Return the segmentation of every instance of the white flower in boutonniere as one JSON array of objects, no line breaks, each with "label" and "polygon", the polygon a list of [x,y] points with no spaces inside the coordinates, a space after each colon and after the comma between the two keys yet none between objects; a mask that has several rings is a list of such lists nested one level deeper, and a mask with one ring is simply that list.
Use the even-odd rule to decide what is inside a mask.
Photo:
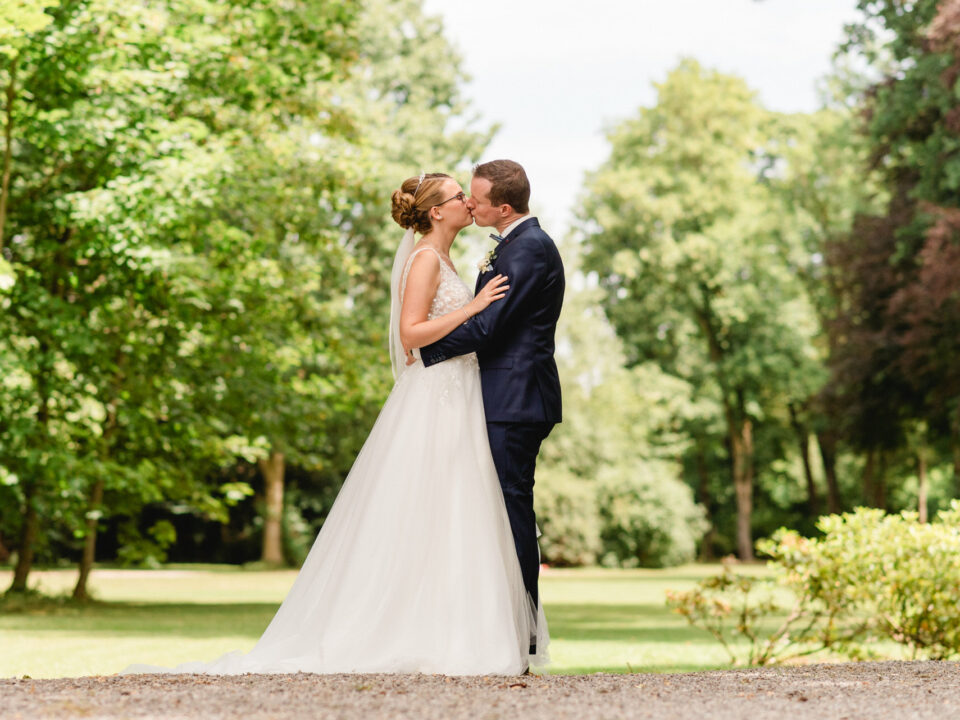
[{"label": "white flower in boutonniere", "polygon": [[497,248],[492,248],[478,264],[479,270],[484,273],[491,271],[493,262],[496,258]]}]

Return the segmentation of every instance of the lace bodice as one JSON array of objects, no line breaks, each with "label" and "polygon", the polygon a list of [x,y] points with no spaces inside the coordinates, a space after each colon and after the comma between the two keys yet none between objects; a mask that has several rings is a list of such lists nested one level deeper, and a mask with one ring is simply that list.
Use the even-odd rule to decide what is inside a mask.
[{"label": "lace bodice", "polygon": [[[414,250],[407,261],[402,278],[401,289],[401,303],[407,279],[415,255],[424,250],[430,250],[437,254],[440,265],[440,282],[428,313],[428,321],[463,308],[473,298],[473,294],[453,268],[449,266],[435,249],[429,246],[423,246]],[[451,358],[428,369],[443,390],[439,396],[441,404],[447,402],[451,393],[461,394],[463,388],[462,383],[464,371],[477,372],[478,362],[475,352]],[[403,373],[401,380],[409,377],[411,373]],[[419,350],[415,350],[415,355],[419,361]]]},{"label": "lace bodice", "polygon": [[473,298],[473,294],[455,271],[449,266],[435,249],[429,246],[422,246],[411,253],[406,265],[401,286],[401,301],[405,291],[407,278],[414,258],[420,251],[431,250],[436,254],[440,264],[440,283],[428,313],[428,319],[431,320],[451,312],[455,311],[464,306]]}]

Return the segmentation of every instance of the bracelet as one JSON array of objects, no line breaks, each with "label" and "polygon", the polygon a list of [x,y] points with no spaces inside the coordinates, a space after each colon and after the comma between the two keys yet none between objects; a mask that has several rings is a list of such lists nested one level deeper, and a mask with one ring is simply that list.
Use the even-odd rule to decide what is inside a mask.
[{"label": "bracelet", "polygon": [[471,319],[472,316],[462,307],[460,308],[466,317],[468,322],[470,318]]}]

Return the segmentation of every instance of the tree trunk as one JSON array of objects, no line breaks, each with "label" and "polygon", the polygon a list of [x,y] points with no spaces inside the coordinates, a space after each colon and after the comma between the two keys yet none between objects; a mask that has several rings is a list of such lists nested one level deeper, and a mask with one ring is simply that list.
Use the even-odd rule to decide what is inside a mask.
[{"label": "tree trunk", "polygon": [[[34,556],[34,545],[39,533],[39,518],[34,502],[35,495],[37,494],[35,481],[25,485],[24,516],[17,556],[14,578],[8,592],[26,592],[28,576],[31,570]],[[41,437],[49,438],[49,394],[47,380],[49,368],[42,364],[35,379],[38,398],[37,420],[41,431]],[[40,358],[46,358],[49,348],[45,340],[39,340]],[[38,472],[35,467],[32,472]]]},{"label": "tree trunk", "polygon": [[2,164],[2,175],[0,175],[0,252],[4,246],[4,236],[8,204],[10,179],[12,160],[13,108],[16,93],[16,78],[18,59],[12,57],[9,72],[9,83],[6,89],[6,105],[5,109],[6,119],[4,135],[5,141]]},{"label": "tree trunk", "polygon": [[753,455],[752,422],[747,418],[743,418],[740,423],[732,428],[731,443],[734,482],[737,510],[737,538],[738,556],[743,561],[752,561],[754,558],[751,527],[752,507]]},{"label": "tree trunk", "polygon": [[264,478],[265,488],[265,507],[264,530],[261,560],[265,563],[282,565],[284,560],[282,549],[282,529],[284,478],[284,454],[273,451],[268,458],[258,463]]},{"label": "tree trunk", "polygon": [[836,470],[836,435],[831,431],[820,431],[816,435],[824,470],[828,493],[828,512],[832,514],[841,513],[841,502]]},{"label": "tree trunk", "polygon": [[928,496],[927,465],[925,448],[922,444],[917,450],[918,500],[918,520],[922,523],[926,523],[928,519],[927,496]]},{"label": "tree trunk", "polygon": [[93,486],[90,499],[88,514],[86,521],[87,532],[80,563],[78,579],[73,592],[73,599],[84,600],[89,598],[87,590],[87,581],[95,559],[95,552],[99,518],[99,512],[103,501],[104,481],[102,477],[98,477]]},{"label": "tree trunk", "polygon": [[743,393],[738,390],[736,407],[731,403],[728,397],[724,397],[724,408],[727,421],[731,460],[731,466],[737,511],[737,528],[736,532],[738,555],[742,561],[750,561],[754,560],[751,525],[752,507],[753,453],[752,423],[745,413]]},{"label": "tree trunk", "polygon": [[26,498],[26,512],[24,518],[13,581],[8,592],[17,593],[27,592],[27,579],[32,566],[34,554],[34,544],[38,535],[39,519],[31,497]]},{"label": "tree trunk", "polygon": [[[754,560],[751,527],[752,505],[753,453],[752,424],[746,414],[742,390],[734,390],[723,372],[724,352],[714,326],[710,292],[704,285],[700,289],[702,304],[695,312],[696,319],[704,333],[710,358],[716,368],[715,373],[721,392],[730,446],[731,468],[737,507],[737,540],[738,554],[741,560],[748,561]],[[734,391],[737,402],[734,406]]]},{"label": "tree trunk", "polygon": [[696,463],[698,479],[697,494],[698,502],[703,506],[707,513],[707,519],[710,524],[709,529],[701,541],[700,556],[700,562],[711,562],[714,558],[713,545],[717,532],[710,506],[709,477],[707,466],[705,441],[703,437],[698,437],[696,445]]},{"label": "tree trunk", "polygon": [[803,465],[808,497],[808,507],[811,515],[818,516],[820,511],[819,506],[819,500],[811,467],[809,447],[809,432],[805,425],[800,422],[794,403],[788,403],[791,425],[796,435],[799,450]]},{"label": "tree trunk", "polygon": [[887,460],[886,453],[882,449],[878,450],[879,458],[879,471],[876,475],[874,486],[874,494],[873,505],[874,507],[886,510],[886,480]]},{"label": "tree trunk", "polygon": [[[105,478],[100,474],[91,487],[86,522],[86,533],[83,551],[79,565],[78,579],[72,596],[79,600],[88,599],[87,582],[95,560],[96,543],[100,519],[102,515],[105,484]],[[125,356],[119,351],[115,358],[117,370],[113,378],[113,399],[107,405],[107,420],[101,441],[101,457],[106,460],[112,449],[113,439],[117,429],[117,418],[119,394],[124,375]]]},{"label": "tree trunk", "polygon": [[873,502],[876,493],[874,488],[876,471],[875,462],[875,455],[876,451],[870,448],[867,452],[862,480],[864,505],[868,505]]},{"label": "tree trunk", "polygon": [[954,491],[954,497],[960,497],[960,437],[958,440],[952,447],[953,463]]},{"label": "tree trunk", "polygon": [[867,463],[863,470],[863,502],[871,507],[879,508],[884,511],[887,506],[887,485],[886,481],[887,465],[887,457],[881,448],[875,448],[867,451]]},{"label": "tree trunk", "polygon": [[957,400],[954,412],[951,417],[950,428],[950,441],[953,463],[954,493],[954,497],[960,497],[960,400]]}]

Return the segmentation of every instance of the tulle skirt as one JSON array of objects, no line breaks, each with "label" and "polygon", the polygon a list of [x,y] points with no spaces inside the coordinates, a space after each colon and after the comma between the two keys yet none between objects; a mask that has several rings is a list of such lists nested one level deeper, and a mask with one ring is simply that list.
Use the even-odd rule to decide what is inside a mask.
[{"label": "tulle skirt", "polygon": [[[471,354],[426,368],[418,361],[399,377],[342,488],[292,588],[262,637],[249,653],[233,652],[211,662],[190,662],[171,669],[145,665],[132,665],[123,672],[170,672],[223,674],[305,672],[489,674],[519,674],[528,666],[546,665],[549,637],[541,608],[532,608],[522,580],[507,514],[488,443],[476,357]],[[537,638],[537,657],[528,655],[532,635]]]}]

